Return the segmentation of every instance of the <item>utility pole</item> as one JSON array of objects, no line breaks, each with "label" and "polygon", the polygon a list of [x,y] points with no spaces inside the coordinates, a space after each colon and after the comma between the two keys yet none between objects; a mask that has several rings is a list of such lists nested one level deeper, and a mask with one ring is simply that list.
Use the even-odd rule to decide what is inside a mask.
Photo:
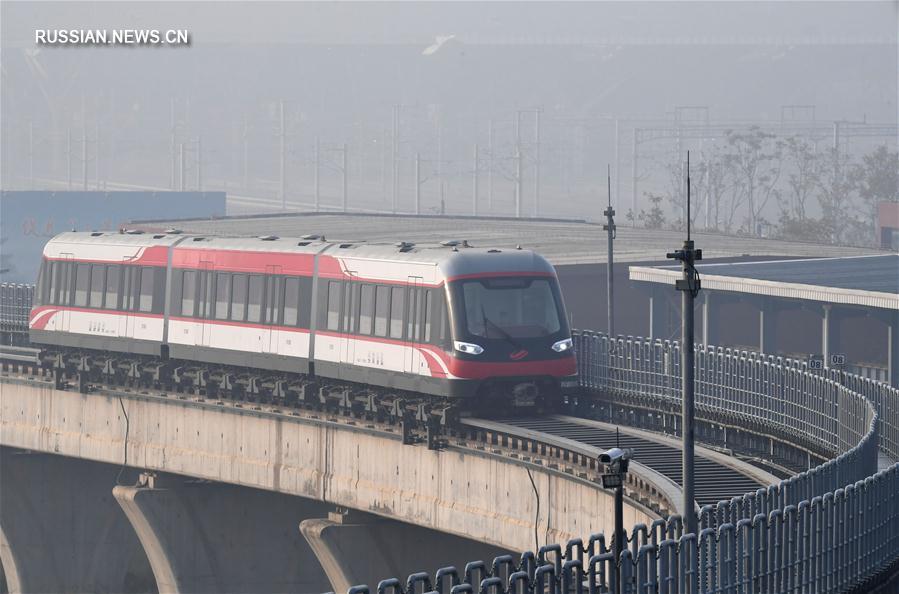
[{"label": "utility pole", "polygon": [[533,212],[535,218],[539,217],[540,212],[539,208],[540,194],[540,116],[542,109],[538,107],[534,109],[535,117],[535,135],[534,158],[535,165],[534,182],[534,208]]},{"label": "utility pole", "polygon": [[342,149],[342,211],[346,214],[348,206],[348,168],[347,143],[344,143]]},{"label": "utility pole", "polygon": [[667,258],[678,260],[682,263],[683,277],[676,281],[676,289],[682,293],[681,343],[682,401],[683,478],[684,517],[684,533],[698,535],[697,517],[695,512],[694,439],[694,301],[700,290],[700,279],[694,263],[702,259],[702,250],[694,248],[694,243],[690,237],[690,194],[689,153],[688,151],[686,183],[687,189],[686,219],[687,238],[684,242],[682,249],[667,254]]},{"label": "utility pole", "polygon": [[284,108],[284,102],[282,99],[279,103],[280,137],[280,197],[282,205],[282,211],[286,211],[286,128]]},{"label": "utility pole", "polygon": [[33,121],[29,121],[29,152],[28,150],[29,158],[29,189],[34,190],[34,126]]},{"label": "utility pole", "polygon": [[72,191],[72,147],[71,126],[67,127],[66,144],[67,168],[67,190]]},{"label": "utility pole", "polygon": [[314,211],[318,212],[320,208],[320,143],[319,138],[317,135],[314,140]]},{"label": "utility pole", "polygon": [[488,135],[488,209],[492,215],[493,209],[494,187],[494,124],[493,119],[489,120]]},{"label": "utility pole", "polygon": [[616,167],[615,201],[620,204],[620,183],[621,177],[620,154],[619,152],[620,148],[620,122],[618,118],[615,118],[615,139],[614,156]]},{"label": "utility pole", "polygon": [[392,213],[396,214],[398,205],[399,162],[400,105],[396,104],[393,107],[393,125],[392,148]]},{"label": "utility pole", "polygon": [[202,193],[202,152],[201,137],[198,135],[196,142],[196,177],[197,191]]},{"label": "utility pole", "polygon": [[248,119],[246,114],[244,114],[243,131],[243,190],[248,191],[248,162],[249,158],[248,143],[248,135],[249,131],[248,124]]},{"label": "utility pole", "polygon": [[633,134],[632,157],[632,207],[631,211],[632,215],[632,227],[637,227],[637,214],[638,170],[638,129],[634,127]]},{"label": "utility pole", "polygon": [[520,111],[516,111],[515,122],[515,159],[516,163],[515,184],[515,217],[520,219],[521,215],[522,185],[522,154],[521,145],[520,122]]},{"label": "utility pole", "polygon": [[415,191],[415,214],[418,215],[420,214],[421,186],[420,163],[420,153],[416,153],[415,158],[415,178],[416,182]]},{"label": "utility pole", "polygon": [[607,233],[607,297],[608,335],[610,340],[614,340],[615,336],[614,329],[614,298],[613,283],[614,279],[613,268],[614,263],[613,254],[613,241],[616,235],[616,230],[614,220],[615,211],[613,209],[611,203],[611,185],[610,166],[607,165],[607,175],[608,207],[603,213],[607,219],[607,224],[603,226]]},{"label": "utility pole", "polygon": [[472,213],[475,218],[478,214],[478,184],[479,164],[478,145],[475,143],[473,154],[473,167],[472,190]]},{"label": "utility pole", "polygon": [[173,191],[176,186],[176,171],[177,167],[176,160],[176,133],[175,98],[171,96],[170,101],[170,144],[171,166],[170,187]]},{"label": "utility pole", "polygon": [[95,182],[97,191],[101,189],[100,173],[101,169],[101,150],[100,129],[99,114],[97,114],[97,118],[95,122],[95,176]]},{"label": "utility pole", "polygon": [[186,169],[185,156],[184,143],[180,143],[179,146],[180,175],[179,176],[179,188],[181,192],[185,191],[185,185]]},{"label": "utility pole", "polygon": [[88,137],[86,117],[86,107],[84,94],[82,97],[82,175],[82,183],[84,192],[88,189]]}]

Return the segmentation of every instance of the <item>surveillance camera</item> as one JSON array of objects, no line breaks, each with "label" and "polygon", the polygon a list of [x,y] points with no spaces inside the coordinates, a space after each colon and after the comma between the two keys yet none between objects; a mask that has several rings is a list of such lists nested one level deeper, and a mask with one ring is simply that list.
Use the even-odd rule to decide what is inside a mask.
[{"label": "surveillance camera", "polygon": [[608,466],[611,472],[616,473],[622,473],[627,472],[629,460],[633,457],[635,451],[631,448],[612,448],[600,454],[599,458],[599,462]]}]

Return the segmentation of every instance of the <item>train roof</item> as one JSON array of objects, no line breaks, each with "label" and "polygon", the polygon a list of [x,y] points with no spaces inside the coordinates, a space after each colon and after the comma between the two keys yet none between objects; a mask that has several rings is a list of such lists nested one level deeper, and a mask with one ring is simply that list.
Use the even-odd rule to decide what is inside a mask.
[{"label": "train roof", "polygon": [[[447,278],[500,271],[507,273],[511,272],[552,274],[554,269],[543,257],[533,251],[519,248],[498,248],[486,246],[475,246],[461,240],[423,243],[400,242],[328,241],[322,236],[282,237],[269,236],[255,237],[235,237],[191,235],[176,233],[98,232],[69,232],[58,235],[49,241],[44,250],[45,257],[58,258],[71,252],[72,246],[81,245],[78,253],[72,253],[75,259],[114,261],[138,257],[152,247],[166,247],[177,244],[176,249],[239,251],[279,254],[325,254],[343,261],[344,268],[349,271],[369,267],[376,263],[393,263],[394,272],[387,276],[407,276],[401,270],[404,265],[411,270],[420,267],[436,267],[440,272],[435,276]],[[159,255],[152,260],[158,264]]]}]

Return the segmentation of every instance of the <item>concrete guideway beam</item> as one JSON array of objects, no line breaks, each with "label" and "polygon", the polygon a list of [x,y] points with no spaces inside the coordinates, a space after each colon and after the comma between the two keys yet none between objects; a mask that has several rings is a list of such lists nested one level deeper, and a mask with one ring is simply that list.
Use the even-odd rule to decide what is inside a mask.
[{"label": "concrete guideway beam", "polygon": [[489,560],[508,552],[496,547],[370,515],[352,511],[347,514],[331,512],[327,519],[306,519],[299,524],[299,530],[311,547],[328,577],[332,592],[345,592],[352,586],[360,584],[375,584],[386,575],[408,575],[420,571],[430,571],[450,565],[461,568],[472,559],[484,559]]},{"label": "concrete guideway beam", "polygon": [[[588,480],[557,470],[486,451],[451,445],[443,451],[429,451],[425,445],[403,445],[400,434],[328,420],[237,407],[232,403],[199,402],[155,395],[99,391],[87,394],[56,390],[46,382],[7,380],[2,385],[4,396],[0,401],[0,440],[6,445],[120,464],[125,457],[124,436],[128,434],[128,464],[136,467],[297,495],[468,538],[510,550],[526,550],[533,547],[535,518],[541,542],[557,542],[610,530],[613,518],[613,497]],[[628,522],[651,524],[656,517],[643,508],[627,507]],[[535,496],[529,470],[538,491]]]},{"label": "concrete guideway beam", "polygon": [[[153,578],[141,545],[111,494],[119,471],[118,467],[46,454],[21,451],[3,447],[0,452],[0,554],[9,592],[104,592],[147,591],[152,589]],[[126,470],[121,476],[121,480],[134,480],[135,474]]]},{"label": "concrete guideway beam", "polygon": [[322,503],[257,490],[200,481],[188,481],[178,477],[143,475],[136,486],[115,486],[113,495],[131,523],[147,554],[160,594],[175,593],[324,591],[328,589],[328,582],[310,546],[291,528],[307,516],[323,514],[326,508]]}]

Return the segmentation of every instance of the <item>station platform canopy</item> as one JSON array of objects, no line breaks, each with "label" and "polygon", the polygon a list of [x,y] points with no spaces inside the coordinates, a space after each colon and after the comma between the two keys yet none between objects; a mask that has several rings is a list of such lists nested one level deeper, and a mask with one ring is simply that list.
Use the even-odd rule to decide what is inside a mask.
[{"label": "station platform canopy", "polygon": [[[760,295],[772,297],[899,310],[899,254],[890,254],[808,258],[759,262],[713,263],[697,265],[703,290],[724,291]],[[681,277],[680,265],[665,266],[630,266],[629,273],[631,280],[672,285]]]},{"label": "station platform canopy", "polygon": [[[426,215],[422,216],[357,213],[342,214],[326,213],[297,213],[280,215],[240,216],[211,219],[152,221],[136,221],[134,227],[157,231],[175,227],[186,233],[233,236],[258,236],[271,235],[287,237],[322,233],[329,240],[431,243],[451,239],[464,239],[477,246],[512,248],[518,245],[538,252],[555,265],[606,263],[606,235],[601,222],[551,219],[527,219]],[[721,258],[771,257],[860,256],[885,252],[866,248],[851,248],[702,232],[695,234],[696,243],[703,248],[706,259]],[[664,260],[666,254],[682,244],[682,231],[634,228],[619,218],[615,246],[615,262],[655,262]]]}]

